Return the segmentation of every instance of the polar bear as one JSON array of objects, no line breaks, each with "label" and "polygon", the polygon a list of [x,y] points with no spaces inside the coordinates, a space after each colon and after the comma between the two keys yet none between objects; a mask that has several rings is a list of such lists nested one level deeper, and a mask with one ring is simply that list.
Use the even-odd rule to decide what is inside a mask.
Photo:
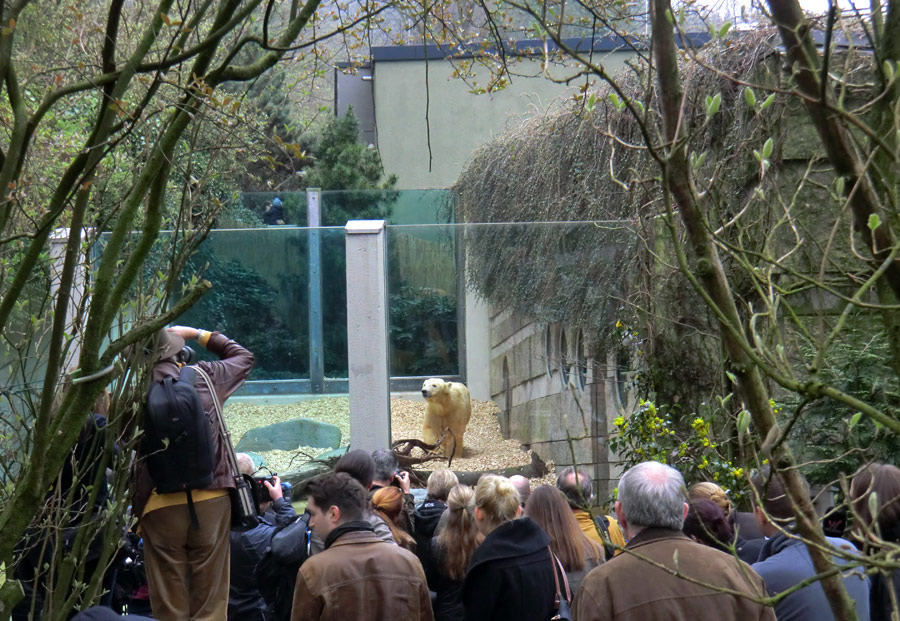
[{"label": "polar bear", "polygon": [[[449,428],[456,440],[456,446],[452,457],[461,457],[463,453],[463,436],[471,415],[471,402],[468,389],[464,384],[455,382],[447,382],[438,378],[431,378],[424,381],[421,392],[427,403],[423,431],[423,440],[429,444],[436,443],[445,429]],[[453,446],[453,438],[448,434],[440,448],[442,454],[447,455]]]}]

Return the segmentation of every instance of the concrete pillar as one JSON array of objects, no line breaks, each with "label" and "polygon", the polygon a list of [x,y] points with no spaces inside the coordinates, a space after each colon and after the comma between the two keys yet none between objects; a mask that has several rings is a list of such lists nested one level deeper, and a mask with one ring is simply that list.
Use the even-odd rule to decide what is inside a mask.
[{"label": "concrete pillar", "polygon": [[320,394],[324,392],[324,345],[321,246],[321,233],[318,229],[321,225],[321,191],[317,188],[309,188],[307,194],[308,257],[309,273],[309,300],[308,311],[310,392]]},{"label": "concrete pillar", "polygon": [[389,448],[391,444],[388,321],[387,260],[385,225],[383,220],[348,221],[345,227],[346,238],[347,314],[351,448],[369,452],[381,448]]}]

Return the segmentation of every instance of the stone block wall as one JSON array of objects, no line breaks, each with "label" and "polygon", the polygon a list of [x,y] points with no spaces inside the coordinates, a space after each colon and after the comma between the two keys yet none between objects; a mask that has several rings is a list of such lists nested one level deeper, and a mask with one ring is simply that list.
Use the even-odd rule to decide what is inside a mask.
[{"label": "stone block wall", "polygon": [[555,462],[557,470],[574,463],[589,468],[595,481],[595,494],[599,501],[608,499],[622,469],[608,448],[607,437],[616,416],[629,412],[631,407],[624,390],[625,380],[611,355],[589,357],[579,329],[559,324],[543,324],[494,310],[491,314],[491,336],[490,387],[492,399],[499,405],[501,430],[505,437],[513,438],[529,446],[544,460]]}]

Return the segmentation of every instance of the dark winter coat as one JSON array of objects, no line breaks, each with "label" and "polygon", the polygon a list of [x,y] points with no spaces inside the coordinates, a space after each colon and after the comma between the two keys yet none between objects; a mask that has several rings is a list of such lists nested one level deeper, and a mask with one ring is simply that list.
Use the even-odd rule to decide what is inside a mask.
[{"label": "dark winter coat", "polygon": [[416,553],[420,560],[427,576],[433,567],[432,554],[432,541],[435,535],[435,530],[442,515],[447,508],[446,504],[439,500],[429,498],[419,507],[414,511],[414,530],[413,534],[416,544]]},{"label": "dark winter coat", "polygon": [[500,525],[488,535],[473,555],[468,568],[463,587],[463,600],[466,621],[490,620],[495,621],[548,621],[555,613],[555,594],[554,566],[549,550],[550,538],[537,524],[526,516]]},{"label": "dark winter coat", "polygon": [[433,602],[435,621],[462,621],[465,617],[465,611],[462,598],[464,580],[454,580],[446,572],[444,568],[444,561],[445,551],[436,538],[431,540],[431,549],[429,557],[432,561],[430,568],[426,568],[426,576],[430,590],[435,592],[436,596]]},{"label": "dark winter coat", "polygon": [[[780,533],[767,540],[760,553],[759,561],[751,566],[763,579],[769,595],[775,595],[816,574],[808,550],[802,541]],[[826,621],[834,617],[820,581],[787,595],[774,606],[778,621]],[[844,572],[843,581],[849,596],[855,602],[858,618],[862,621],[869,619],[869,582],[862,570],[857,568]],[[855,550],[851,543],[843,539],[828,537],[829,543],[836,547],[848,550]],[[843,560],[835,557],[836,564],[845,564]]]},{"label": "dark winter coat", "polygon": [[870,614],[871,621],[890,621],[893,608],[890,591],[892,589],[899,604],[900,602],[900,570],[895,570],[888,575],[877,573],[871,576],[870,605]]},{"label": "dark winter coat", "polygon": [[230,577],[228,615],[229,621],[264,621],[266,606],[257,585],[256,567],[266,550],[270,546],[277,527],[287,523],[296,518],[296,513],[290,504],[283,499],[277,499],[272,506],[274,514],[261,517],[257,526],[246,530],[230,530],[231,553],[230,558]]}]

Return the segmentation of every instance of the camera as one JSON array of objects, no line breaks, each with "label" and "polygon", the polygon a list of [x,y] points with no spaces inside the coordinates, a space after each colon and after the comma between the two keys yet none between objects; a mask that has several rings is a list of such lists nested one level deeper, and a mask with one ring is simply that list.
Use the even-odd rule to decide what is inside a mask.
[{"label": "camera", "polygon": [[[268,490],[264,483],[267,481],[274,486],[274,478],[277,477],[277,473],[271,472],[269,474],[263,475],[254,475],[252,478],[253,483],[252,487],[255,501],[258,506],[266,502],[270,502],[271,500]],[[291,494],[292,490],[292,484],[283,481],[281,484],[282,495],[287,504],[292,502]]]},{"label": "camera", "polygon": [[180,350],[176,356],[177,361],[185,365],[190,365],[194,364],[197,360],[197,355],[194,349],[186,345]]}]

